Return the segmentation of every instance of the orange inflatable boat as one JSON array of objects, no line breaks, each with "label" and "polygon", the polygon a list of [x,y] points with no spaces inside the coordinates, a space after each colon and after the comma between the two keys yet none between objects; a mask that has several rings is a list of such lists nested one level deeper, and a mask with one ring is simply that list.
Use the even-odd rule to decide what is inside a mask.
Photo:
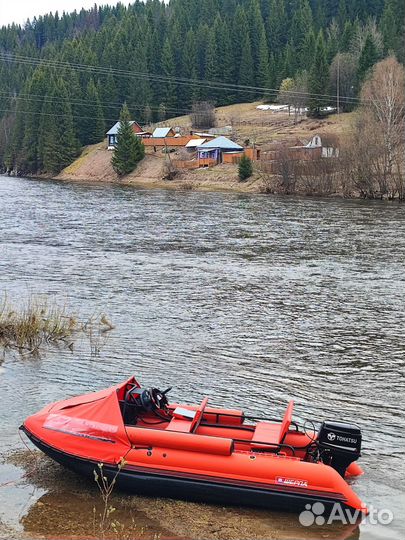
[{"label": "orange inflatable boat", "polygon": [[245,505],[300,511],[309,503],[322,502],[329,510],[336,503],[349,510],[367,513],[365,506],[346,481],[347,477],[363,474],[361,468],[356,464],[361,448],[361,431],[356,425],[338,422],[325,421],[316,428],[314,422],[310,423],[311,429],[301,428],[292,418],[294,402],[290,401],[282,419],[248,417],[240,410],[231,410],[208,406],[208,397],[199,405],[169,404],[166,392],[154,388],[144,389],[133,376],[128,381],[108,389],[54,403],[26,419],[21,428],[38,448],[59,463],[94,480],[94,472],[101,461],[106,477],[115,478],[118,486],[128,491],[145,494],[228,504]]}]

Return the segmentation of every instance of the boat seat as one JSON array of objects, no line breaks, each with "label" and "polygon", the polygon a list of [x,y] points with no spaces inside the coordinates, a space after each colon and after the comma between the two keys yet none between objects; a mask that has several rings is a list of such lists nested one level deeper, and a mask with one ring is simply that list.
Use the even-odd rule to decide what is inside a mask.
[{"label": "boat seat", "polygon": [[271,450],[273,444],[275,449],[277,445],[282,444],[291,424],[294,402],[292,399],[289,403],[281,423],[259,422],[257,424],[251,441],[252,445],[252,448],[257,448]]},{"label": "boat seat", "polygon": [[181,407],[177,407],[173,412],[173,416],[170,422],[166,428],[167,431],[175,431],[185,433],[194,433],[196,430],[201,420],[206,406],[208,402],[208,398],[206,396],[196,411],[192,411]]},{"label": "boat seat", "polygon": [[196,412],[181,408],[182,407],[177,407],[172,414],[172,418],[166,428],[167,431],[174,431],[186,433],[190,433],[192,422],[195,416]]}]

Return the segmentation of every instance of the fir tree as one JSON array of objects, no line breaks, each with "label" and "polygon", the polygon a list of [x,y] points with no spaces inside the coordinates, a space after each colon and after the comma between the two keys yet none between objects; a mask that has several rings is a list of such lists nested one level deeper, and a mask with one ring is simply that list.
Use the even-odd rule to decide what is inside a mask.
[{"label": "fir tree", "polygon": [[368,34],[363,48],[359,59],[358,74],[358,83],[359,87],[366,77],[368,73],[371,68],[379,59],[379,55],[376,46],[372,37],[370,34]]},{"label": "fir tree", "polygon": [[[208,81],[214,81],[219,79],[220,75],[220,71],[218,63],[219,59],[219,50],[218,52],[216,37],[213,29],[209,32],[207,47],[205,58],[206,59],[205,72],[205,79]],[[207,89],[206,97],[210,99],[215,98],[215,90]]]},{"label": "fir tree", "polygon": [[339,0],[338,15],[338,23],[341,30],[342,31],[346,22],[348,19],[348,12],[347,7],[346,0]]},{"label": "fir tree", "polygon": [[47,173],[55,174],[59,172],[73,161],[77,155],[78,146],[75,134],[72,110],[66,85],[62,79],[56,79],[50,82],[52,89],[50,93],[45,97],[41,114],[41,121],[39,127],[39,169]]},{"label": "fir tree", "polygon": [[82,135],[82,144],[93,144],[102,140],[105,135],[105,125],[102,107],[97,88],[92,77],[88,82],[86,94],[86,101],[87,105],[85,131]]},{"label": "fir tree", "polygon": [[313,116],[319,116],[321,112],[321,108],[325,105],[325,97],[321,95],[326,93],[328,87],[329,75],[329,68],[326,57],[326,51],[324,39],[322,30],[318,35],[313,62],[309,74],[308,86],[310,95],[309,104],[310,114]]},{"label": "fir tree", "polygon": [[120,123],[117,134],[117,143],[112,158],[111,162],[114,169],[119,176],[122,176],[128,174],[134,170],[139,162],[144,156],[144,146],[139,138],[133,132],[130,121],[130,114],[127,105],[124,103],[120,116]]},{"label": "fir tree", "polygon": [[[175,77],[175,66],[173,53],[170,41],[167,38],[163,46],[161,62],[162,67],[162,71],[164,75],[170,78]],[[176,89],[175,84],[170,80],[161,83],[161,87],[164,97],[164,101],[166,108],[173,110],[176,106],[177,99],[176,96]]]},{"label": "fir tree", "polygon": [[39,66],[34,72],[27,86],[27,93],[33,95],[33,100],[27,100],[23,107],[24,113],[22,144],[18,151],[18,164],[20,169],[26,172],[35,173],[40,169],[39,151],[38,146],[38,130],[41,117],[43,98],[46,93],[50,83],[50,72]]},{"label": "fir tree", "polygon": [[354,33],[353,25],[350,21],[346,21],[342,32],[339,46],[339,50],[342,52],[348,52],[353,39]]},{"label": "fir tree", "polygon": [[384,47],[387,52],[394,51],[394,52],[398,50],[398,21],[397,17],[394,12],[393,3],[389,0],[386,3],[382,18],[380,23],[384,41]]},{"label": "fir tree", "polygon": [[248,179],[253,173],[253,167],[251,159],[245,155],[243,155],[240,160],[238,168],[238,174],[240,181],[244,181]]},{"label": "fir tree", "polygon": [[[248,86],[252,85],[252,81],[254,76],[254,70],[253,61],[250,42],[249,36],[247,33],[243,42],[243,46],[240,66],[238,84],[242,86]],[[241,90],[239,93],[239,99],[247,101],[252,98],[252,93],[248,90]]]},{"label": "fir tree", "polygon": [[[259,58],[257,80],[258,86],[265,88],[270,87],[270,72],[269,55],[267,41],[265,32],[263,27],[260,37],[259,44]],[[266,98],[271,97],[268,91],[262,95]]]}]

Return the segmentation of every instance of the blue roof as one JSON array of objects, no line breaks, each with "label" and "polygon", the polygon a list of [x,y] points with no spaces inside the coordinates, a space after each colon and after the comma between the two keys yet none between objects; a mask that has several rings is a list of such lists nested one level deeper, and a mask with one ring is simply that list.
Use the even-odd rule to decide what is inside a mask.
[{"label": "blue roof", "polygon": [[162,138],[166,137],[171,130],[171,128],[169,127],[162,127],[160,128],[156,128],[153,133],[152,136],[152,137],[157,138]]},{"label": "blue roof", "polygon": [[[114,126],[105,134],[110,135],[115,135],[119,132],[118,131],[120,125],[120,121],[119,121],[114,124]],[[130,125],[134,124],[136,122],[134,121],[130,121]]]},{"label": "blue roof", "polygon": [[198,149],[214,149],[218,148],[222,150],[243,150],[243,147],[239,145],[233,141],[223,136],[219,136],[212,140],[205,143],[198,147]]}]

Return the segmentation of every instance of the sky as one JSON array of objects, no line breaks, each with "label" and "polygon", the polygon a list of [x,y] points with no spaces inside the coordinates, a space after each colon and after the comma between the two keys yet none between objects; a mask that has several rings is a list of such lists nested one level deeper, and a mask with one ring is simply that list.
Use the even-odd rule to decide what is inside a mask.
[{"label": "sky", "polygon": [[[31,19],[35,16],[42,15],[46,13],[58,11],[61,13],[64,11],[68,12],[81,9],[82,7],[87,8],[91,7],[96,3],[102,5],[106,4],[115,5],[119,0],[100,0],[96,2],[93,0],[0,0],[0,27],[14,22],[18,24],[24,24],[28,18]],[[121,0],[122,3],[129,5],[130,1]]]}]

